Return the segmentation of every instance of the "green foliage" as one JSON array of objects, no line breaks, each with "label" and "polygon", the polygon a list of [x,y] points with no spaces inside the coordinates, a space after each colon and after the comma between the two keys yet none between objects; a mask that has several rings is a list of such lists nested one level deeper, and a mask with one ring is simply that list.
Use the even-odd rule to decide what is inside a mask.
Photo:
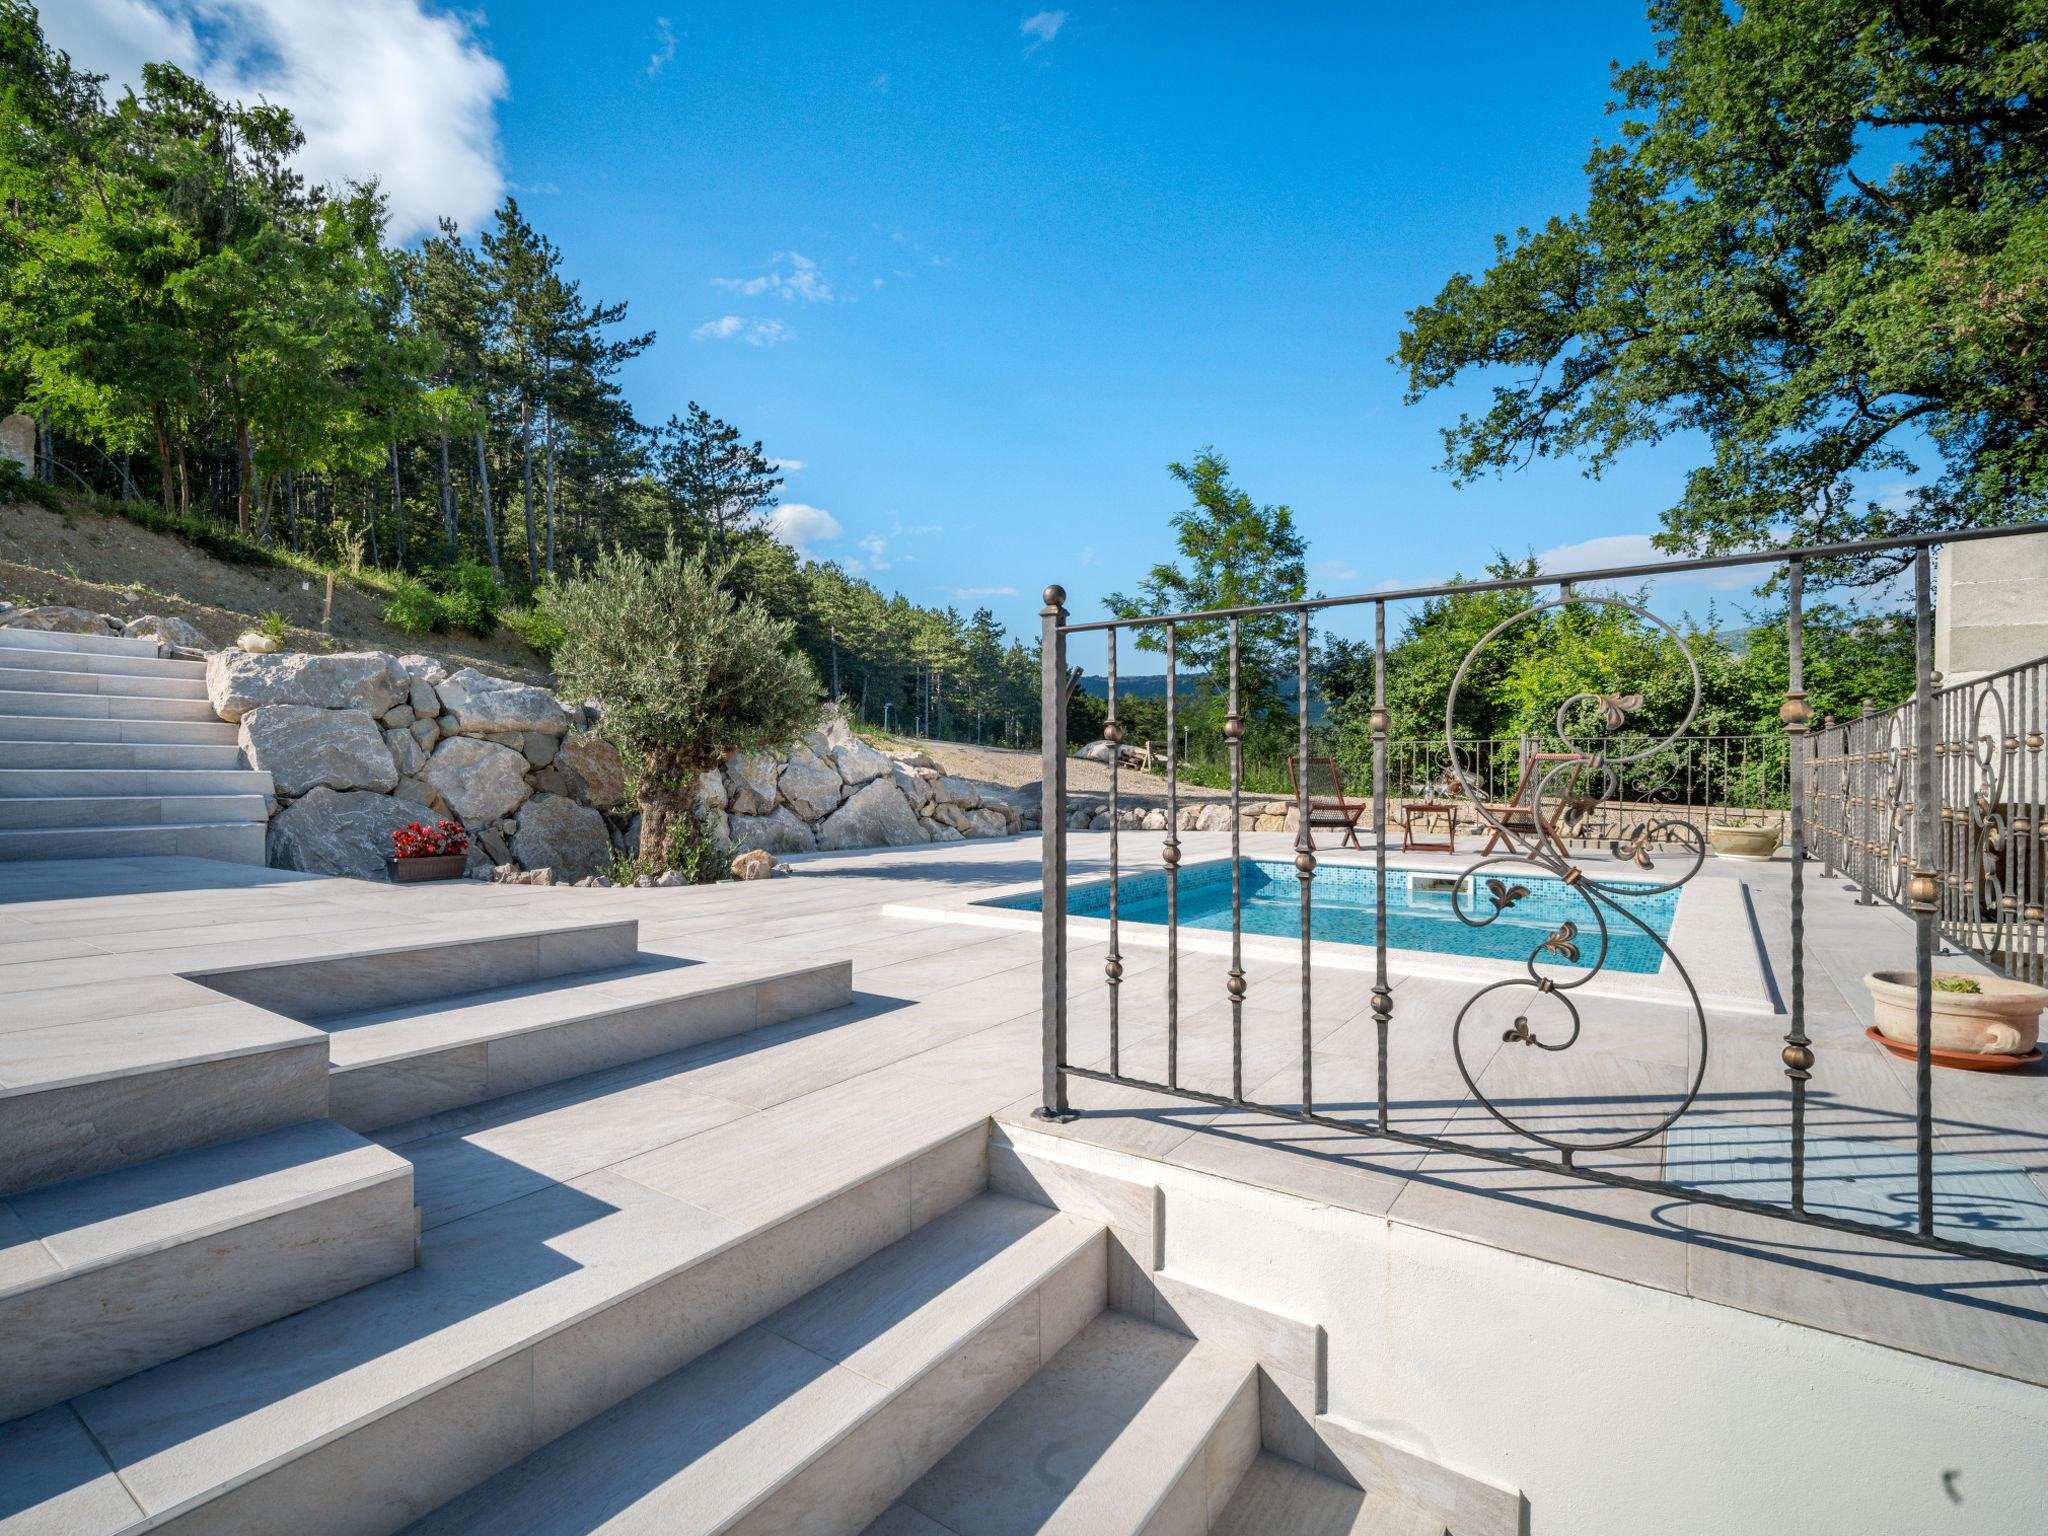
[{"label": "green foliage", "polygon": [[528,646],[545,659],[551,660],[565,637],[563,626],[542,607],[508,609],[499,614],[500,622],[520,637]]},{"label": "green foliage", "polygon": [[1950,994],[1971,995],[1978,995],[1982,993],[1980,981],[1970,977],[1948,975],[1934,977],[1931,984],[1934,991]]},{"label": "green foliage", "polygon": [[444,626],[454,625],[481,637],[488,637],[498,625],[507,595],[489,566],[477,561],[463,560],[447,566],[430,569],[422,575],[424,583],[439,599],[444,615]]},{"label": "green foliage", "polygon": [[[1105,603],[1118,617],[1272,604],[1299,600],[1306,595],[1305,546],[1287,506],[1260,506],[1229,480],[1229,463],[1206,447],[1189,464],[1171,463],[1167,472],[1190,493],[1193,503],[1170,519],[1183,564],[1159,563],[1145,576],[1136,596],[1112,594]],[[1291,615],[1243,620],[1240,626],[1238,677],[1240,702],[1254,738],[1282,726],[1290,698],[1282,685],[1294,676],[1295,623]],[[1219,723],[1228,706],[1229,638],[1226,622],[1179,625],[1176,665],[1192,679],[1202,677],[1210,715]],[[1135,643],[1140,650],[1164,651],[1162,630],[1139,630]]]},{"label": "green foliage", "polygon": [[260,618],[257,626],[261,633],[275,640],[283,640],[287,632],[288,620],[281,612],[274,610],[265,612]]},{"label": "green foliage", "polygon": [[55,488],[24,473],[12,459],[0,461],[0,500],[30,503],[61,514],[68,510]]},{"label": "green foliage", "polygon": [[385,621],[412,634],[445,633],[450,624],[449,611],[442,597],[423,582],[413,578],[401,578],[396,584],[382,615]]},{"label": "green foliage", "polygon": [[721,762],[730,752],[786,742],[811,725],[818,702],[817,682],[807,661],[792,651],[792,625],[773,617],[753,598],[735,598],[722,584],[726,567],[710,568],[701,556],[685,556],[672,544],[660,558],[614,549],[544,595],[543,610],[565,633],[554,659],[559,687],[570,696],[599,698],[605,706],[605,730],[621,744],[648,757],[650,775],[683,772],[693,776]]},{"label": "green foliage", "polygon": [[664,850],[666,868],[679,874],[690,884],[715,884],[727,876],[733,854],[711,830],[706,816],[694,812],[671,821]]},{"label": "green foliage", "polygon": [[[1445,468],[1461,481],[1553,455],[1581,457],[1595,475],[1628,447],[1697,432],[1708,451],[1663,519],[1660,545],[1685,553],[1834,541],[2028,520],[2048,502],[2048,204],[2048,100],[2042,66],[2048,23],[2037,0],[1963,0],[1939,6],[1654,0],[1659,58],[1616,73],[1620,132],[1591,155],[1586,210],[1495,241],[1495,264],[1479,279],[1459,273],[1412,315],[1397,352],[1413,400],[1476,373],[1493,383],[1491,407],[1445,430]],[[1810,582],[1879,580],[1900,567],[1892,557],[1811,569]],[[1870,498],[1872,477],[1911,487]]]}]

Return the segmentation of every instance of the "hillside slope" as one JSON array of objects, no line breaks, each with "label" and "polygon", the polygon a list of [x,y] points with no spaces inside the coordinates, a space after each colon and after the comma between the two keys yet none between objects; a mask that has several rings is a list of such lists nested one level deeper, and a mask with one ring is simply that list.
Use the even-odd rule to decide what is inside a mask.
[{"label": "hillside slope", "polygon": [[549,675],[544,661],[508,629],[483,639],[463,632],[414,634],[382,620],[383,597],[336,580],[332,620],[324,633],[320,626],[325,581],[287,566],[247,566],[222,561],[172,536],[148,531],[116,515],[83,508],[59,514],[28,503],[0,501],[0,598],[26,606],[66,604],[118,615],[164,614],[189,619],[221,646],[274,610],[287,619],[286,646],[303,651],[368,649],[433,655],[457,666],[472,664],[490,672],[544,683]]}]

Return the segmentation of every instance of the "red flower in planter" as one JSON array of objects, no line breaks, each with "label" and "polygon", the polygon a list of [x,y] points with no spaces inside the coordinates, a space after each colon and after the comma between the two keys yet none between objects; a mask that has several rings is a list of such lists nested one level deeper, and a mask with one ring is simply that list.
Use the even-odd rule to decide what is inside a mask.
[{"label": "red flower in planter", "polygon": [[417,822],[396,830],[391,834],[395,859],[405,859],[464,854],[470,845],[468,835],[458,822],[442,820],[432,826]]}]

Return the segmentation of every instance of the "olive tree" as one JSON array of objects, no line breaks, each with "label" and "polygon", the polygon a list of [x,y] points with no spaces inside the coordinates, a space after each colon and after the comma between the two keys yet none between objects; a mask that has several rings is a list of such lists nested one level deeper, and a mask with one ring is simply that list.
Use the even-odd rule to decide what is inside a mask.
[{"label": "olive tree", "polygon": [[640,858],[655,864],[665,859],[671,825],[692,812],[696,780],[732,752],[783,745],[814,724],[820,690],[809,662],[792,647],[793,624],[774,617],[753,597],[736,597],[724,584],[728,567],[709,565],[701,555],[684,556],[672,542],[659,558],[614,548],[545,595],[544,606],[566,635],[553,658],[559,686],[573,696],[595,696],[604,706],[604,732],[639,761]]}]

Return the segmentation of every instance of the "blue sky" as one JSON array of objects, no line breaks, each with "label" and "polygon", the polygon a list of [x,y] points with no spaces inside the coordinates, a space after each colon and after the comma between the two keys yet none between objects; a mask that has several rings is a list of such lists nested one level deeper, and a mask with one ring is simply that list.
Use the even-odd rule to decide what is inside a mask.
[{"label": "blue sky", "polygon": [[[588,6],[496,0],[455,13],[413,0],[363,0],[326,19],[296,0],[78,0],[45,13],[52,38],[119,78],[142,56],[182,56],[224,87],[291,104],[309,123],[313,175],[381,173],[401,228],[445,209],[471,225],[509,187],[595,297],[629,300],[633,327],[660,333],[626,381],[642,419],[658,420],[696,398],[792,463],[784,493],[791,537],[925,603],[988,604],[1013,629],[1034,626],[1039,588],[1060,580],[1080,616],[1164,554],[1176,491],[1163,466],[1213,443],[1256,498],[1291,504],[1309,541],[1314,585],[1332,594],[1475,572],[1495,548],[1546,552],[1557,569],[1634,559],[1682,483],[1687,444],[1634,454],[1599,483],[1556,463],[1458,491],[1438,470],[1438,430],[1479,388],[1405,407],[1391,353],[1406,310],[1488,259],[1493,235],[1579,206],[1584,156],[1603,132],[1610,62],[1650,52],[1642,1],[1459,8],[1073,4],[1062,12],[990,5]],[[1740,582],[1660,589],[1665,610],[1742,600]]]}]

